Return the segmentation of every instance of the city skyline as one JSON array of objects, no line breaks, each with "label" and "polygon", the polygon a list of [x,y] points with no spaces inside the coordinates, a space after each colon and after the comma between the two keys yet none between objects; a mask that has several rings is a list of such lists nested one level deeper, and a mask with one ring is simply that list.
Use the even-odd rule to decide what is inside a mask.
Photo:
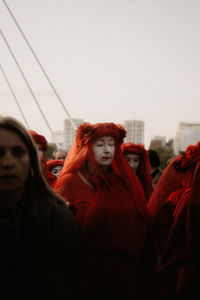
[{"label": "city skyline", "polygon": [[[7,2],[60,95],[72,118],[84,119],[89,122],[113,122],[122,124],[126,120],[143,120],[145,124],[145,146],[148,147],[151,138],[156,135],[164,136],[168,139],[175,137],[179,122],[199,123],[200,103],[199,99],[200,91],[199,81],[200,65],[200,21],[198,13],[200,9],[200,3],[196,0],[159,1],[155,0],[112,0],[106,1],[88,0],[84,1],[78,0],[39,1],[9,0]],[[25,73],[35,93],[42,108],[54,131],[62,129],[66,115],[48,85],[4,5],[0,1],[0,26]],[[2,38],[0,45],[0,57],[2,66],[5,71],[20,102],[31,128],[50,138],[49,131],[24,83]],[[13,116],[23,121],[2,74],[0,72],[0,95],[1,103],[0,114]]]}]

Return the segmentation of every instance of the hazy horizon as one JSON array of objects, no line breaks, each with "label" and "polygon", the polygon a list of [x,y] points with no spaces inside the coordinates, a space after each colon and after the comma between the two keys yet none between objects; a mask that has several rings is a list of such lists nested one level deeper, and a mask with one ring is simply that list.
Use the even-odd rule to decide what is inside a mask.
[{"label": "hazy horizon", "polygon": [[[48,0],[39,1],[9,0],[7,3],[20,25],[64,103],[72,118],[79,118],[92,123],[97,122],[108,122],[123,123],[126,119],[143,120],[145,124],[145,146],[148,147],[151,138],[155,136],[166,136],[167,139],[175,137],[179,122],[200,123],[200,103],[199,99],[200,91],[199,79],[200,71],[200,20],[199,16],[200,4],[198,0],[91,0],[60,0],[56,1]],[[12,50],[16,56],[46,116],[54,131],[63,130],[63,121],[67,117],[35,61],[22,37],[16,27],[4,4],[0,1],[0,26]],[[26,116],[31,128],[43,134],[50,140],[49,131],[36,106],[1,36],[0,51],[1,64],[6,73]],[[0,89],[1,105],[0,114],[13,116],[24,122],[0,71]]]}]

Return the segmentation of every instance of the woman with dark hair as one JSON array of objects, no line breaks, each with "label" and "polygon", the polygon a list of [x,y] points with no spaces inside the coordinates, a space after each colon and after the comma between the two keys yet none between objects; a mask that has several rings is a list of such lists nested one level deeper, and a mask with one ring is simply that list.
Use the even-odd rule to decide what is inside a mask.
[{"label": "woman with dark hair", "polygon": [[150,166],[152,180],[153,188],[156,186],[162,174],[162,170],[160,169],[161,161],[160,163],[160,158],[157,152],[158,151],[152,150],[154,149],[149,149],[148,152],[149,156]]},{"label": "woman with dark hair", "polygon": [[[122,299],[126,300],[133,299],[141,299],[145,284],[150,279],[145,277],[148,272],[148,266],[149,260],[145,259],[149,249],[145,242],[148,229],[149,217],[143,190],[141,185],[137,177],[130,168],[122,152],[120,147],[126,134],[125,130],[122,126],[111,123],[98,123],[96,124],[84,123],[79,126],[76,132],[76,136],[73,144],[68,154],[63,167],[55,184],[55,189],[69,203],[74,215],[79,229],[81,248],[81,256],[82,274],[81,278],[83,299]],[[148,290],[148,296],[152,292]],[[144,267],[147,269],[144,273]]]},{"label": "woman with dark hair", "polygon": [[77,299],[77,294],[79,289],[78,268],[78,253],[76,241],[76,226],[72,215],[62,198],[55,193],[48,185],[41,174],[36,149],[31,137],[29,133],[22,124],[13,118],[9,117],[0,117],[0,236],[1,242],[0,253],[1,279],[0,299],[48,299]]},{"label": "woman with dark hair", "polygon": [[139,179],[141,183],[145,194],[147,202],[148,201],[153,191],[152,182],[150,171],[150,164],[148,155],[148,151],[145,149],[144,145],[140,144],[128,143],[124,143],[126,144],[122,144],[121,148],[130,166],[133,170]]}]

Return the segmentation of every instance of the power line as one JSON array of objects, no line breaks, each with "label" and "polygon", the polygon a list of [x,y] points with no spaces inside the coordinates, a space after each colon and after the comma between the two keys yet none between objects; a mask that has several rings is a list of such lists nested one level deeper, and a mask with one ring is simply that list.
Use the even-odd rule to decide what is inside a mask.
[{"label": "power line", "polygon": [[31,88],[29,83],[24,74],[16,58],[7,41],[2,31],[0,30],[1,35],[13,58],[23,78],[33,98],[41,114],[42,115],[45,122],[48,128],[51,133],[52,135],[53,133],[53,131],[46,118],[40,106],[34,93]]},{"label": "power line", "polygon": [[16,19],[13,14],[11,10],[8,6],[5,0],[2,0],[3,2],[10,14],[18,29],[22,35],[30,50],[32,54],[37,62],[39,66],[46,78],[48,82],[55,94],[60,103],[69,119],[71,124],[74,129],[75,130],[76,130],[76,126],[71,117],[68,111],[63,103],[63,102],[53,84],[46,72],[44,68],[38,58],[36,54],[30,44],[24,33]]},{"label": "power line", "polygon": [[0,68],[5,79],[11,92],[16,103],[20,112],[25,123],[27,127],[28,129],[29,127],[29,126],[24,114],[22,110],[15,94],[9,81],[3,68],[0,63]]}]

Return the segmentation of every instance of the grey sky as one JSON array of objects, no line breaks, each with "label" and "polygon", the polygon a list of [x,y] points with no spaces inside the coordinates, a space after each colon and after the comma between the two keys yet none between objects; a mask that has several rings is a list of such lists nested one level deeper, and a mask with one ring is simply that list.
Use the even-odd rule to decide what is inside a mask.
[{"label": "grey sky", "polygon": [[[33,0],[6,0],[8,4],[49,76],[55,86],[72,117],[83,119],[90,122],[112,121],[119,124],[128,119],[137,119],[145,121],[145,144],[147,147],[151,137],[155,135],[164,135],[168,138],[174,137],[179,122],[200,122],[200,83],[200,0],[194,0]],[[0,0],[0,26],[22,67],[54,131],[63,128],[63,120],[66,116],[57,99],[54,95],[7,11],[2,1]],[[13,87],[25,113],[31,128],[45,135],[50,140],[49,132],[10,55],[1,37],[0,39],[0,61]],[[12,115],[23,121],[12,98],[2,74],[0,72],[0,113]]]}]

